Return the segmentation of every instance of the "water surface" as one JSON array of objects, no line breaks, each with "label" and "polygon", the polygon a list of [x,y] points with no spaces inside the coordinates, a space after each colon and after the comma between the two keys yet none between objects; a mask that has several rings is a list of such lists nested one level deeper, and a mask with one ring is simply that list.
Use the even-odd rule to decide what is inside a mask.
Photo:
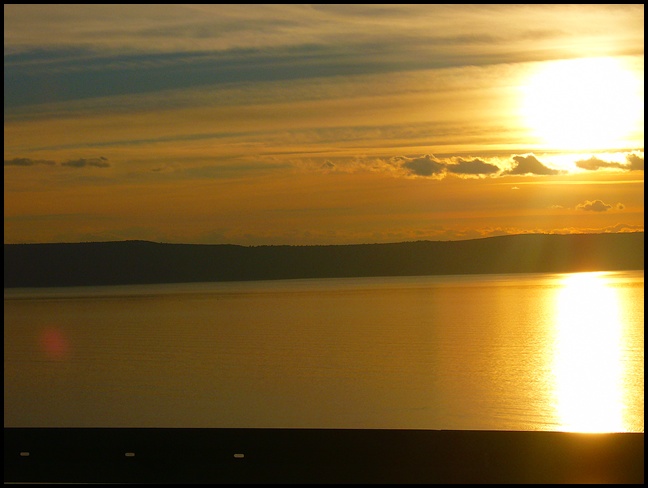
[{"label": "water surface", "polygon": [[603,273],[477,275],[287,280],[5,290],[4,427],[186,427],[506,430],[604,432],[644,432],[644,282],[643,271]]}]

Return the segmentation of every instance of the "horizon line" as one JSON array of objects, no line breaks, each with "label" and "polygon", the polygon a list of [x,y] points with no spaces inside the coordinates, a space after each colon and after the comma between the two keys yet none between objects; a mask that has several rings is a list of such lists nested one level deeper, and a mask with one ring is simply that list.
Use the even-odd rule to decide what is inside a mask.
[{"label": "horizon line", "polygon": [[511,234],[506,234],[455,239],[446,239],[442,240],[424,239],[383,242],[374,242],[335,244],[265,244],[249,245],[229,243],[203,243],[171,242],[155,241],[143,239],[131,239],[96,241],[84,241],[42,242],[38,242],[4,243],[5,246],[51,245],[99,244],[130,243],[144,243],[166,245],[203,246],[232,246],[249,248],[262,247],[324,247],[347,246],[386,245],[428,242],[459,242],[507,237],[530,236],[569,236],[592,235],[635,234],[644,233],[644,230],[628,230],[630,231],[607,232],[571,232],[567,233],[545,232],[534,232]]}]

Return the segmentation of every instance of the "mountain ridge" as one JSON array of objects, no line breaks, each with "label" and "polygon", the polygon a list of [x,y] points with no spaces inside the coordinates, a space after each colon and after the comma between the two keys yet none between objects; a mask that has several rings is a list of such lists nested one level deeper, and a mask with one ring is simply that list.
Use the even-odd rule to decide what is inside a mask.
[{"label": "mountain ridge", "polygon": [[28,287],[83,286],[186,282],[233,281],[339,277],[558,272],[606,271],[644,269],[644,232],[626,233],[576,234],[524,234],[488,237],[456,241],[433,241],[425,240],[388,243],[315,245],[275,245],[245,246],[233,244],[177,244],[138,240],[71,243],[4,244],[4,288]]}]

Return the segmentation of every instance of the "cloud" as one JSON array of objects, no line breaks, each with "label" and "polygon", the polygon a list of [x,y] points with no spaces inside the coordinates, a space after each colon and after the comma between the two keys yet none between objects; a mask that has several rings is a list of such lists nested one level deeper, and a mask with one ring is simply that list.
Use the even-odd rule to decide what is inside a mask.
[{"label": "cloud", "polygon": [[644,158],[637,155],[633,153],[626,155],[626,158],[630,166],[630,170],[644,171]]},{"label": "cloud", "polygon": [[443,173],[446,165],[435,160],[433,156],[427,155],[418,158],[408,160],[400,165],[407,170],[411,174],[418,176],[429,176],[438,175]]},{"label": "cloud", "polygon": [[98,158],[83,158],[75,160],[71,160],[61,163],[61,166],[67,166],[77,168],[87,167],[88,166],[105,168],[103,167],[109,167],[110,165],[105,157],[100,157]]},{"label": "cloud", "polygon": [[[563,234],[578,234],[621,233],[644,232],[644,225],[634,225],[623,223],[618,223],[613,225],[604,227],[570,227],[556,228],[547,230],[541,229],[536,230],[535,233]],[[514,233],[523,233],[522,231]]]},{"label": "cloud", "polygon": [[[82,158],[74,160],[70,160],[60,163],[60,166],[65,166],[77,168],[88,167],[98,167],[102,168],[109,167],[108,159],[102,156],[95,158]],[[44,165],[53,166],[57,164],[54,160],[40,160],[28,158],[14,158],[10,160],[4,160],[4,166],[27,166]]]},{"label": "cloud", "polygon": [[496,165],[477,158],[470,160],[459,157],[455,158],[448,158],[440,159],[432,155],[423,155],[416,158],[412,158],[404,156],[394,157],[388,165],[383,165],[383,167],[399,167],[407,172],[405,173],[410,176],[444,178],[448,173],[456,175],[462,178],[477,177],[492,175],[500,172],[500,168]]},{"label": "cloud", "polygon": [[605,161],[594,156],[593,156],[588,159],[575,161],[575,165],[579,168],[587,170],[594,171],[601,169],[612,168],[630,171],[644,171],[644,158],[634,153],[626,154],[626,164],[614,161]]},{"label": "cloud", "polygon": [[475,158],[471,161],[469,161],[459,158],[455,164],[449,164],[446,166],[447,170],[451,173],[465,175],[487,175],[497,173],[500,169],[494,165]]},{"label": "cloud", "polygon": [[600,212],[605,212],[611,209],[613,205],[609,205],[600,200],[589,201],[589,200],[577,205],[576,209],[587,211]]},{"label": "cloud", "polygon": [[[139,94],[164,89],[185,88],[225,82],[234,83],[376,73],[395,73],[415,70],[512,64],[522,61],[556,59],[577,35],[597,36],[591,45],[613,46],[623,39],[625,52],[643,52],[643,5],[616,7],[592,5],[577,6],[441,5],[256,5],[253,10],[244,5],[15,5],[5,5],[5,103],[10,106],[130,93]],[[41,90],[42,86],[56,86],[56,90]]]},{"label": "cloud", "polygon": [[9,160],[4,159],[4,166],[24,166],[45,165],[54,165],[56,162],[49,160],[38,160],[27,158],[16,158]]},{"label": "cloud", "polygon": [[618,233],[619,232],[644,232],[644,225],[634,225],[623,223],[619,223],[611,227],[604,229],[604,232]]},{"label": "cloud", "polygon": [[477,52],[511,56],[520,51],[520,46],[541,51],[575,35],[596,33],[605,42],[621,39],[638,43],[636,31],[643,28],[643,5],[610,6],[606,5],[405,5],[283,5],[261,4],[252,9],[245,5],[60,5],[37,5],[5,4],[5,51],[18,52],[43,45],[70,46],[89,46],[98,51],[116,52],[217,50],[293,46],[299,43],[320,44],[337,40],[348,45],[352,41],[379,44],[386,39],[402,39],[420,50],[431,45],[432,51],[458,46],[464,54],[467,47],[478,46]]},{"label": "cloud", "polygon": [[[333,166],[329,160],[322,160],[317,166],[322,170],[331,170],[351,172],[366,170],[389,173],[395,176],[417,177],[442,179],[450,175],[465,179],[469,178],[498,177],[513,175],[557,175],[569,173],[567,171],[550,168],[539,161],[532,155],[526,156],[512,155],[507,161],[501,156],[450,156],[438,157],[434,155],[429,154],[417,156],[393,156],[385,159],[360,157],[352,162],[339,158]],[[504,171],[503,167],[510,167],[511,158],[515,167]],[[513,186],[512,190],[519,190],[519,186]]]},{"label": "cloud", "polygon": [[526,175],[530,174],[541,175],[556,175],[561,173],[561,171],[549,168],[542,163],[532,155],[527,156],[514,156],[512,159],[517,163],[515,167],[502,173],[504,175]]},{"label": "cloud", "polygon": [[615,162],[607,162],[600,159],[592,155],[589,159],[576,161],[575,165],[581,169],[592,170],[597,170],[601,168],[625,168],[625,166],[619,163]]}]

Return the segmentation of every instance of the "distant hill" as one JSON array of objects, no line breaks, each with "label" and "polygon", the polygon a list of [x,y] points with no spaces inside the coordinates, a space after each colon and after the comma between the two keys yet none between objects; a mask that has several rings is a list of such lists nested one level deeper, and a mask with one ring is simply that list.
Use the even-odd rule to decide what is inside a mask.
[{"label": "distant hill", "polygon": [[34,287],[258,280],[304,278],[504,273],[564,272],[644,269],[644,232],[611,234],[573,234],[569,235],[541,234],[506,236],[457,241],[422,241],[380,244],[292,246],[261,246],[170,244],[139,241],[34,244],[4,244],[4,287]]}]

